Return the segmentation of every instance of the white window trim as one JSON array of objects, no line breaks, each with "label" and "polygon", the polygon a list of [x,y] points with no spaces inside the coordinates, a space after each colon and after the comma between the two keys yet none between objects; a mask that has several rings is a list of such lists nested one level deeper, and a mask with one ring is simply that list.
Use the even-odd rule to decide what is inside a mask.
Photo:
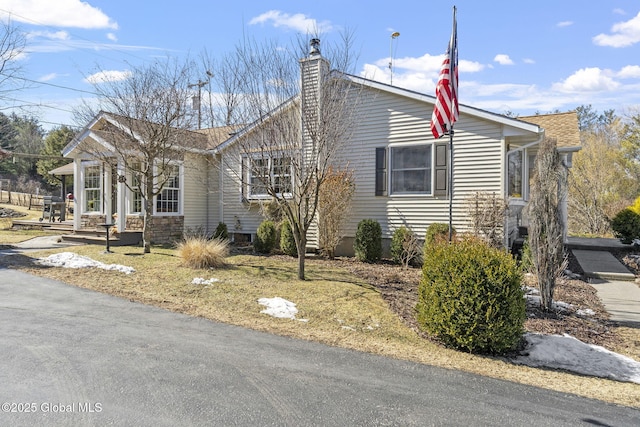
[{"label": "white window trim", "polygon": [[[515,149],[507,152],[506,159],[506,192],[509,200],[515,204],[524,204],[529,200],[530,188],[529,184],[530,178],[530,167],[531,163],[530,158],[536,156],[526,149]],[[510,184],[509,179],[509,155],[518,151],[522,153],[521,178],[521,183],[522,185],[520,198],[509,195],[509,188]]]},{"label": "white window trim", "polygon": [[[389,144],[387,150],[388,153],[387,158],[387,188],[389,197],[400,198],[431,197],[433,196],[433,189],[435,177],[434,156],[435,158],[435,144],[432,142],[415,142],[413,143],[401,143]],[[429,176],[430,174],[430,188],[428,192],[416,193],[407,193],[403,192],[401,193],[393,192],[392,181],[393,170],[392,168],[393,148],[413,147],[414,146],[430,146],[431,156],[431,162]]]},{"label": "white window trim", "polygon": [[[153,201],[153,212],[154,216],[182,216],[184,209],[184,192],[185,187],[184,178],[184,164],[181,162],[168,162],[167,165],[172,166],[178,166],[178,176],[179,182],[178,193],[178,212],[157,212],[157,203],[158,195],[154,196]],[[157,166],[155,166],[156,175],[157,173]],[[168,187],[164,187],[163,190],[167,188]],[[157,183],[157,177],[156,179],[156,185]]]},{"label": "white window trim", "polygon": [[[100,162],[96,161],[90,161],[88,162],[83,162],[81,171],[82,177],[82,196],[82,202],[80,207],[82,214],[91,215],[102,215],[104,211],[104,170],[103,166]],[[86,169],[90,167],[96,167],[96,165],[99,169],[99,186],[98,188],[100,196],[100,205],[98,210],[92,211],[87,210],[88,199],[86,195],[86,177],[87,179]]]},{"label": "white window trim", "polygon": [[[252,168],[251,163],[253,160],[264,159],[268,159],[268,166],[270,177],[271,185],[273,185],[273,181],[276,176],[273,172],[273,159],[287,157],[292,159],[292,156],[287,156],[283,151],[278,151],[267,157],[261,154],[247,155],[243,155],[242,161],[248,161],[244,177],[245,185],[245,190],[246,198],[250,201],[270,200],[274,197],[267,193],[261,194],[251,194],[251,186]],[[294,183],[293,162],[291,162],[290,167],[289,174],[291,182],[291,188],[293,188]],[[278,193],[275,197],[291,198],[294,196],[290,191],[285,193]]]}]

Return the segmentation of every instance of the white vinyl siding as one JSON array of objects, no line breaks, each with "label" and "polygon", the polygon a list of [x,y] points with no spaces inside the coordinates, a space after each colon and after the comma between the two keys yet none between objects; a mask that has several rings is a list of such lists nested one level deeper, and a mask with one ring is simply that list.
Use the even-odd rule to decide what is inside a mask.
[{"label": "white vinyl siding", "polygon": [[[391,194],[381,197],[375,197],[376,162],[375,155],[377,147],[389,147],[431,144],[435,142],[428,126],[432,108],[430,104],[388,93],[379,92],[366,99],[361,99],[359,104],[364,110],[359,116],[358,125],[354,132],[349,146],[342,150],[339,165],[347,166],[355,172],[356,189],[345,231],[346,237],[353,237],[359,221],[368,218],[376,220],[382,225],[383,237],[390,238],[393,232],[402,225],[408,226],[423,239],[427,227],[434,222],[449,223],[449,198],[422,194]],[[468,225],[466,198],[478,190],[502,194],[502,174],[503,145],[500,125],[461,114],[460,120],[455,124],[454,149],[454,184],[453,223],[457,230],[466,230]],[[445,142],[443,138],[437,142]]]}]

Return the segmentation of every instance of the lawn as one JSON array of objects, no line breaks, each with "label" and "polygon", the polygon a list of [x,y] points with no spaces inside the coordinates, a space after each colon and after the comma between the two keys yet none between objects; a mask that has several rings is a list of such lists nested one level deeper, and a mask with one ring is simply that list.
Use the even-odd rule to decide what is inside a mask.
[{"label": "lawn", "polygon": [[0,204],[0,209],[10,209],[24,215],[18,218],[0,217],[0,245],[5,244],[12,244],[22,242],[44,234],[53,234],[35,229],[11,230],[10,231],[13,219],[27,220],[37,220],[42,217],[42,210],[34,208],[30,210],[26,207],[4,204]]},{"label": "lawn", "polygon": [[[140,248],[115,247],[112,254],[104,254],[104,247],[87,245],[63,249],[109,264],[113,263],[133,267],[136,271],[132,274],[96,269],[70,269],[42,267],[33,263],[32,259],[63,251],[56,250],[5,257],[1,262],[32,273],[57,279],[70,284],[187,314],[267,332],[448,368],[460,370],[589,397],[629,406],[640,407],[640,389],[639,385],[515,365],[505,359],[469,354],[446,349],[422,337],[401,319],[366,275],[355,274],[342,263],[312,259],[307,262],[308,281],[297,280],[295,259],[283,256],[261,256],[237,253],[227,259],[228,267],[214,270],[196,270],[184,267],[173,249],[153,248],[152,253],[143,255]],[[281,297],[298,304],[297,320],[275,318],[261,313],[264,308],[256,300],[263,298]],[[193,285],[193,278],[218,279],[210,285]],[[0,232],[0,242],[4,241],[6,232]]]}]

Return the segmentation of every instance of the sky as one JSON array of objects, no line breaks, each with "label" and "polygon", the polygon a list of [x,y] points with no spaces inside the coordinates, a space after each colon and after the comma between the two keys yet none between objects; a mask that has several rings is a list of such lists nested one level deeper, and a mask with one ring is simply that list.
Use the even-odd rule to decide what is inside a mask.
[{"label": "sky", "polygon": [[[457,26],[459,53],[459,103],[498,113],[531,114],[573,110],[580,105],[591,105],[599,113],[613,108],[618,115],[633,114],[640,105],[640,3],[633,0],[584,1],[580,0],[541,0],[526,2],[508,0],[414,1],[398,0],[389,2],[371,1],[245,0],[241,1],[163,0],[0,0],[0,19],[10,18],[27,36],[27,48],[19,60],[28,88],[0,95],[0,110],[6,113],[19,106],[19,112],[34,115],[47,129],[60,124],[75,125],[71,111],[81,103],[93,97],[91,82],[98,70],[106,71],[102,78],[116,79],[126,77],[131,68],[162,57],[196,57],[205,50],[215,57],[228,53],[244,39],[275,40],[287,47],[296,37],[319,31],[323,41],[336,42],[344,31],[352,31],[356,41],[354,46],[358,59],[354,74],[432,95],[452,30],[453,5],[457,6]],[[390,58],[393,64],[393,75],[389,68]]]},{"label": "sky", "polygon": [[[626,356],[609,351],[603,347],[584,343],[569,335],[565,336],[525,333],[526,347],[512,362],[528,366],[560,369],[586,375],[640,384],[640,362]],[[66,268],[98,268],[119,271],[126,274],[131,274],[135,272],[134,268],[115,264],[104,264],[87,257],[70,252],[62,252],[37,260],[43,265]],[[276,296],[259,298],[257,304],[267,307],[259,312],[278,318],[307,322],[311,319],[300,319],[295,316],[298,314],[297,303]],[[196,277],[190,283],[196,286],[216,286],[220,279],[212,278],[207,279]],[[534,303],[539,304],[539,297],[535,288],[527,288],[525,296],[529,304]],[[559,301],[555,301],[555,310],[573,310],[572,305]],[[342,329],[355,331],[356,328],[340,321]],[[374,328],[380,325],[373,325],[368,328]]]}]

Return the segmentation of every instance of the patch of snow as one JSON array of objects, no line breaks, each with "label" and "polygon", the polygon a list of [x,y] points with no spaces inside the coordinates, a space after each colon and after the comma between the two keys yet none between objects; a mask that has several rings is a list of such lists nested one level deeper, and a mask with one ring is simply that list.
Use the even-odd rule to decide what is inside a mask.
[{"label": "patch of snow", "polygon": [[197,277],[193,279],[191,283],[197,285],[210,285],[214,283],[219,281],[219,279],[215,278],[206,279],[198,277]]},{"label": "patch of snow", "polygon": [[258,304],[268,307],[260,312],[278,318],[286,318],[307,322],[309,319],[296,319],[296,315],[298,312],[296,304],[280,297],[273,298],[262,298],[258,299]]},{"label": "patch of snow", "polygon": [[603,347],[584,343],[575,338],[568,335],[550,335],[527,333],[525,337],[527,346],[520,356],[515,358],[513,362],[534,367],[543,367],[567,370],[581,374],[640,384],[640,362],[625,356],[609,351]]},{"label": "patch of snow", "polygon": [[39,264],[47,266],[78,269],[83,268],[98,268],[106,270],[113,270],[128,274],[135,272],[135,269],[131,267],[114,264],[106,264],[92,259],[88,257],[69,252],[62,252],[60,253],[51,255],[45,258],[41,258],[35,261]]},{"label": "patch of snow", "polygon": [[578,309],[575,313],[579,316],[591,316],[595,315],[595,313],[592,309],[586,308],[588,309]]},{"label": "patch of snow", "polygon": [[[552,301],[552,309],[557,311],[566,312],[572,310],[573,306],[571,304],[560,301]],[[527,305],[532,306],[541,306],[541,297],[537,295],[525,294],[524,296],[526,300]]]}]

